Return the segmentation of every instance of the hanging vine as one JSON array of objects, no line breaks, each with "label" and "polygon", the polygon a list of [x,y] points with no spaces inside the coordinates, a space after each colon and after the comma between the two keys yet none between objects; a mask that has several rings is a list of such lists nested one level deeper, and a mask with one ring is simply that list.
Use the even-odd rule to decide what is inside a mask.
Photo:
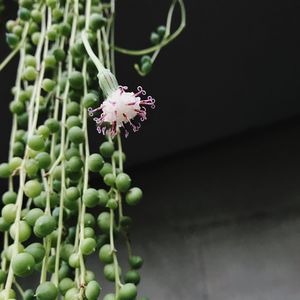
[{"label": "hanging vine", "polygon": [[[3,207],[0,219],[0,229],[3,233],[3,249],[1,257],[0,284],[0,299],[24,299],[53,300],[62,297],[66,300],[83,299],[127,300],[136,298],[140,277],[139,270],[144,262],[132,249],[129,231],[132,221],[124,212],[124,206],[136,206],[144,195],[140,187],[135,187],[124,168],[125,155],[122,149],[122,135],[128,136],[131,128],[134,132],[139,131],[140,123],[147,119],[147,107],[156,108],[153,96],[146,96],[145,90],[138,85],[136,92],[129,92],[127,87],[119,84],[115,76],[115,53],[139,56],[141,62],[134,67],[142,77],[149,73],[162,48],[175,39],[185,27],[185,8],[182,0],[172,0],[165,26],[160,26],[151,35],[151,47],[141,50],[131,50],[116,46],[114,41],[115,15],[115,1],[106,2],[99,0],[20,0],[17,19],[6,22],[6,39],[11,52],[0,65],[1,72],[17,54],[19,61],[9,109],[13,115],[8,162],[0,164],[0,177],[8,180],[8,189],[2,196]],[[99,252],[99,267],[102,263],[105,278],[114,283],[114,291],[103,296],[101,292],[102,288],[94,273],[86,267],[86,256]],[[98,153],[90,153],[88,131],[88,118],[93,118],[97,129],[89,134],[103,136]],[[115,239],[121,236],[128,248],[128,266],[120,266]],[[24,290],[19,283],[19,278],[29,276],[34,272],[39,272],[40,279],[37,286]],[[178,5],[181,13],[181,21],[179,27],[171,33],[174,8]],[[104,185],[101,189],[91,187],[90,173],[94,173]]]}]

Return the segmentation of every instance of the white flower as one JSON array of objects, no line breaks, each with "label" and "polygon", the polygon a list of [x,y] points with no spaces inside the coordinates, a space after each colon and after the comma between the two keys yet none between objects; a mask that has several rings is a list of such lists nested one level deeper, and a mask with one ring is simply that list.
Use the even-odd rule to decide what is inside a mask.
[{"label": "white flower", "polygon": [[98,132],[104,134],[110,134],[113,138],[122,127],[125,129],[125,136],[127,137],[129,133],[127,129],[125,128],[125,124],[129,124],[132,128],[134,132],[138,131],[141,126],[139,122],[136,126],[133,122],[133,120],[136,116],[140,116],[140,121],[146,120],[146,110],[145,105],[150,105],[154,110],[155,106],[155,100],[150,96],[147,97],[147,99],[141,99],[140,95],[147,95],[143,88],[139,86],[136,93],[131,92],[127,92],[128,87],[124,86],[120,86],[118,89],[109,94],[107,98],[101,105],[101,106],[95,109],[89,108],[88,110],[90,116],[93,116],[96,111],[102,111],[100,117],[95,117],[94,120],[96,123]]}]

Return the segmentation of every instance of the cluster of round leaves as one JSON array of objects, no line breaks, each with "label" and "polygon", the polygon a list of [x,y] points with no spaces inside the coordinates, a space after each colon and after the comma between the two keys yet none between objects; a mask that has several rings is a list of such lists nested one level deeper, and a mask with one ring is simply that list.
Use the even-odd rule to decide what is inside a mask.
[{"label": "cluster of round leaves", "polygon": [[[112,158],[118,167],[120,157],[119,152],[115,150],[113,142],[105,141],[100,145],[99,152],[91,155],[88,160],[88,167],[91,172],[100,173],[104,182],[110,190],[117,190],[122,194],[124,194],[126,203],[131,206],[138,204],[142,197],[142,192],[140,188],[136,187],[131,187],[131,178],[125,173],[121,172],[117,168],[117,175],[114,175],[112,166],[109,162]],[[131,268],[124,276],[125,284],[120,288],[119,299],[135,299],[137,292],[136,286],[140,281],[140,276],[137,270],[142,266],[143,260],[138,256],[131,256],[129,260],[129,264]],[[103,189],[97,190],[90,188],[88,188],[83,195],[83,201],[87,207],[95,207],[98,205],[109,208],[111,210],[117,209],[119,203],[114,194]],[[113,255],[114,248],[113,250],[110,244],[107,243],[108,237],[100,243],[99,256],[100,261],[105,264],[103,272],[105,277],[108,281],[115,281],[115,269]],[[110,228],[110,212],[106,211],[99,214],[97,221],[98,226],[103,234],[108,236]],[[120,223],[122,228],[117,228],[116,223],[113,230],[117,233],[120,229],[126,231],[132,222],[129,217],[123,217]],[[120,158],[125,162],[125,156],[123,152]],[[123,274],[121,269],[119,266],[119,274]]]},{"label": "cluster of round leaves", "polygon": [[[140,60],[139,69],[142,75],[146,75],[150,73],[152,69],[153,63],[151,57],[147,55],[143,55]],[[150,36],[150,42],[154,45],[156,45],[162,42],[163,38],[165,37],[166,31],[166,27],[162,25],[158,27],[156,31],[152,32]]]},{"label": "cluster of round leaves", "polygon": [[158,27],[156,31],[152,32],[150,36],[150,40],[153,45],[156,45],[160,43],[164,37],[166,33],[166,27],[162,25]]},{"label": "cluster of round leaves", "polygon": [[[81,69],[86,52],[79,36],[70,49],[58,48],[55,42],[60,37],[70,37],[73,18],[70,14],[65,23],[63,16],[63,8],[57,8],[57,0],[45,0],[46,5],[51,7],[53,24],[46,34],[49,41],[49,52],[41,62],[45,68],[45,77],[41,83],[41,94],[38,99],[39,112],[47,118],[31,135],[27,134],[28,118],[28,109],[40,70],[34,52],[41,37],[42,12],[33,0],[19,0],[18,20],[7,21],[7,44],[13,49],[17,47],[21,41],[25,23],[29,22],[29,38],[26,42],[26,55],[21,79],[28,83],[21,89],[13,89],[14,100],[10,104],[10,112],[16,116],[18,128],[13,141],[13,157],[9,162],[0,164],[0,178],[8,178],[24,169],[26,173],[26,181],[24,187],[24,194],[32,203],[31,207],[21,209],[21,222],[15,223],[17,212],[17,198],[23,196],[10,189],[2,195],[3,208],[0,219],[0,231],[7,232],[13,241],[18,231],[19,242],[15,256],[13,244],[3,254],[12,265],[15,277],[25,277],[41,269],[46,250],[42,242],[42,238],[50,238],[51,247],[56,247],[60,197],[64,198],[63,218],[65,227],[60,255],[59,285],[46,281],[33,290],[25,290],[24,299],[55,300],[60,293],[66,300],[77,299],[80,292],[74,281],[74,270],[80,266],[80,253],[87,256],[98,251],[100,261],[104,263],[104,273],[106,280],[115,281],[115,271],[113,261],[113,252],[109,243],[110,219],[110,211],[118,208],[119,202],[116,198],[116,191],[120,192],[129,206],[137,205],[142,197],[141,189],[132,185],[129,175],[117,169],[116,175],[113,174],[111,158],[118,168],[119,152],[115,150],[114,142],[106,141],[101,144],[98,153],[91,154],[88,159],[88,170],[100,174],[107,189],[99,189],[89,188],[82,193],[80,185],[82,178],[84,164],[80,149],[85,140],[85,136],[82,126],[82,108],[95,107],[99,104],[100,94],[94,90],[98,88],[97,72],[91,60],[87,57],[88,85],[88,93],[83,96],[84,79]],[[118,300],[128,300],[135,299],[140,278],[138,271],[144,261],[138,256],[130,256],[129,261],[130,270],[123,275],[124,283],[120,290]],[[60,138],[61,125],[67,127],[67,138],[70,143],[69,148],[64,151],[61,163],[53,171],[53,190],[48,195],[44,188],[41,170],[48,172],[53,163],[51,153],[51,141],[56,138],[55,159],[61,155]],[[67,100],[65,125],[47,114],[58,85],[62,92],[68,83],[70,88]],[[103,211],[96,218],[89,211],[84,214],[84,238],[80,243],[79,248],[74,248],[76,228],[69,225],[78,215],[80,201],[92,212],[95,207],[101,207]],[[89,22],[88,38],[91,44],[95,44],[97,31],[107,24],[107,20],[97,8],[99,0],[92,0],[93,7]],[[85,276],[86,284],[84,288],[85,297],[89,300],[98,299],[101,289],[92,271],[87,270]],[[66,56],[71,54],[75,70],[68,75],[64,71],[59,82],[55,79],[57,66],[66,61]],[[114,235],[118,235],[121,230],[126,231],[133,221],[125,215],[120,221],[120,227],[114,224]],[[84,1],[79,1],[78,31],[85,27]],[[151,59],[146,56],[141,59],[144,73],[150,72],[152,66]],[[52,274],[55,269],[55,255],[49,255],[47,270]],[[63,166],[66,172],[67,186],[62,191],[61,178]],[[5,283],[7,272],[0,269],[0,284]],[[106,294],[104,300],[115,300],[115,294]],[[8,298],[16,299],[15,293],[12,289]],[[51,213],[45,213],[45,207],[50,204]],[[29,156],[24,159],[24,153],[27,148]],[[0,291],[0,300],[4,297],[3,291]],[[126,157],[122,152],[123,163]],[[32,238],[38,242],[31,242]]]},{"label": "cluster of round leaves", "polygon": [[[51,237],[51,243],[55,246],[57,235],[57,224],[60,186],[61,166],[56,167],[53,174],[54,182],[58,184],[57,192],[52,193],[49,200],[53,215],[43,213],[47,200],[47,195],[43,188],[41,180],[37,174],[40,169],[49,168],[51,161],[49,154],[44,148],[45,141],[43,135],[35,135],[28,139],[27,144],[34,154],[32,158],[25,162],[26,175],[33,178],[26,181],[24,188],[25,195],[33,200],[34,207],[30,209],[23,209],[21,213],[22,219],[18,224],[14,223],[17,211],[16,202],[18,196],[16,192],[10,190],[3,194],[2,199],[4,206],[1,212],[0,223],[0,231],[9,231],[11,238],[15,238],[16,225],[19,229],[19,247],[18,254],[13,257],[12,264],[14,274],[18,277],[24,277],[29,275],[35,270],[40,270],[45,253],[45,247],[40,243],[34,243],[24,248],[23,243],[29,240],[32,235],[39,238]],[[73,144],[65,153],[65,165],[67,174],[75,184],[68,187],[64,193],[64,200],[65,212],[67,217],[77,212],[80,199],[80,197],[87,208],[93,208],[97,206],[110,209],[117,209],[118,201],[108,192],[104,189],[89,188],[81,195],[80,190],[76,185],[76,178],[75,174],[80,173],[80,177],[83,164],[77,142]],[[112,164],[104,161],[114,159],[117,166],[119,162],[119,152],[115,151],[114,142],[105,141],[100,145],[99,153],[91,154],[88,158],[88,168],[90,172],[98,173],[103,177],[103,181],[109,188],[113,188],[124,194],[126,203],[131,206],[138,204],[142,197],[142,191],[137,187],[131,187],[131,180],[129,175],[118,171],[116,177],[112,172]],[[103,273],[108,281],[115,281],[115,272],[111,246],[107,243],[110,226],[110,211],[105,211],[100,213],[96,221],[92,214],[86,212],[84,238],[80,245],[80,251],[85,256],[90,255],[99,249],[99,260],[105,264]],[[70,269],[80,267],[80,257],[78,251],[75,251],[72,241],[74,231],[70,230],[61,250],[61,257],[64,263],[61,267],[69,270],[66,277],[62,276],[58,290],[50,281],[39,286],[35,293],[37,298],[42,300],[44,295],[52,295],[56,297],[58,292],[62,293],[66,299],[71,299],[78,292],[73,279],[69,278]],[[137,291],[136,286],[140,280],[140,276],[137,270],[142,264],[142,259],[137,256],[132,256],[129,261],[131,268],[124,276],[125,283],[120,292],[119,299],[135,299]],[[8,176],[22,164],[22,158],[15,157],[10,163],[0,165],[0,174],[3,178]],[[85,291],[87,299],[96,299],[101,288],[97,282],[93,280],[95,276],[91,276],[91,281],[87,283]],[[57,132],[58,127],[56,123],[51,120],[47,120],[44,126],[52,133]],[[124,217],[122,224],[124,231],[131,222],[130,217]],[[8,260],[12,260],[12,247],[10,246],[4,255]],[[50,257],[48,269],[54,271],[55,257]],[[97,236],[94,228],[96,223],[102,234]],[[77,141],[78,137],[69,137],[73,141]],[[10,172],[4,171],[7,165]],[[96,298],[92,296],[93,292],[97,294]],[[0,275],[6,276],[4,270]],[[121,158],[125,160],[124,153]],[[116,234],[119,229],[115,228]]]},{"label": "cluster of round leaves", "polygon": [[[47,170],[50,166],[52,162],[51,157],[49,153],[50,149],[50,142],[48,138],[50,132],[48,126],[41,125],[35,134],[29,137],[24,130],[18,130],[16,134],[14,144],[13,142],[12,148],[14,156],[8,163],[4,163],[0,164],[0,178],[7,178],[12,175],[17,173],[21,167],[24,167],[27,175],[31,178],[35,178],[39,174],[41,169]],[[25,160],[22,158],[24,154],[26,146],[30,147],[29,148],[29,157]]]},{"label": "cluster of round leaves", "polygon": [[[45,150],[45,138],[51,134],[58,133],[59,125],[54,119],[48,119],[38,130],[36,134],[26,140],[33,156],[24,163],[27,176],[33,178],[26,181],[24,188],[24,192],[27,197],[33,199],[34,208],[22,210],[22,219],[18,225],[14,222],[17,211],[16,203],[18,195],[13,191],[8,191],[3,194],[2,199],[4,206],[1,212],[0,223],[0,231],[8,231],[13,240],[17,226],[19,226],[19,247],[18,254],[13,258],[12,263],[14,274],[18,277],[24,277],[29,275],[35,270],[40,270],[42,261],[45,254],[45,247],[40,243],[34,243],[24,248],[23,244],[33,235],[38,238],[51,237],[51,243],[55,246],[57,235],[57,223],[60,186],[61,166],[56,167],[53,172],[54,184],[58,188],[50,196],[50,205],[52,209],[52,215],[48,215],[43,212],[47,201],[47,196],[38,174],[40,170],[49,168],[51,164],[50,154]],[[119,203],[104,189],[88,188],[82,196],[76,184],[81,175],[83,165],[77,141],[84,141],[75,132],[73,137],[69,131],[69,138],[73,143],[64,155],[67,175],[73,183],[64,192],[64,204],[67,217],[77,212],[80,197],[88,209],[98,206],[111,209],[116,209]],[[117,176],[113,175],[111,163],[104,161],[114,159],[117,166],[119,162],[119,152],[115,151],[114,142],[105,141],[100,145],[99,153],[91,154],[88,158],[88,168],[90,172],[99,173],[103,178],[104,183],[110,188],[116,189],[124,194],[126,203],[132,206],[138,204],[142,197],[142,190],[136,187],[131,187],[131,180],[129,175],[118,171]],[[92,214],[86,213],[85,220],[84,240],[80,243],[80,250],[83,255],[90,255],[99,249],[99,258],[105,264],[104,271],[105,279],[112,281],[116,280],[111,248],[107,243],[110,226],[110,212],[101,212],[96,221]],[[58,292],[62,293],[66,299],[72,299],[78,292],[73,279],[68,277],[72,268],[79,268],[80,264],[79,251],[75,251],[72,242],[72,231],[71,229],[61,250],[61,256],[64,263],[61,267],[61,273],[64,268],[68,270],[66,277],[62,276],[58,289],[50,282],[42,283],[35,292],[37,298],[42,300],[45,294],[56,296]],[[140,280],[140,276],[137,270],[142,264],[142,259],[137,256],[132,256],[129,261],[131,268],[124,276],[125,283],[120,292],[119,299],[134,299],[137,293],[136,286]],[[23,161],[20,157],[14,157],[9,163],[0,165],[0,177],[6,177],[10,175],[20,167]],[[90,276],[92,281],[88,282],[85,290],[87,299],[98,299],[90,295],[100,292],[101,288],[97,282],[93,280],[95,276]],[[122,223],[124,230],[131,222],[130,217],[124,217]],[[54,271],[55,257],[50,257],[48,269]],[[10,246],[5,254],[8,260],[12,260],[12,247]],[[102,234],[97,237],[94,227],[96,222]],[[79,128],[71,125],[70,129]],[[3,270],[2,277],[6,276]],[[121,158],[125,160],[124,153]],[[8,171],[4,170],[8,167]]]},{"label": "cluster of round leaves", "polygon": [[[56,40],[61,37],[67,38],[70,37],[73,18],[71,14],[64,22],[63,4],[61,8],[57,8],[57,2],[46,1],[46,3],[52,10],[52,27],[46,32],[47,37],[50,42],[50,50],[42,62],[46,70],[46,76],[42,82],[42,93],[39,99],[39,110],[42,112],[47,112],[49,98],[55,91],[59,84],[62,91],[68,81],[71,89],[69,97],[70,101],[67,110],[69,118],[67,124],[71,127],[79,127],[71,130],[70,137],[74,139],[74,143],[81,144],[84,138],[83,133],[79,130],[81,126],[81,121],[77,118],[80,111],[79,103],[81,99],[83,88],[83,76],[81,72],[84,57],[87,57],[81,38],[78,36],[74,44],[69,50],[64,48],[57,47]],[[10,20],[6,23],[7,35],[7,43],[12,48],[17,47],[21,41],[25,23],[29,22],[28,37],[26,44],[26,49],[25,66],[22,73],[22,79],[27,81],[27,87],[18,91],[17,97],[11,102],[10,107],[11,112],[17,116],[18,126],[20,128],[26,129],[28,122],[28,114],[26,111],[34,89],[34,85],[38,75],[39,71],[34,53],[35,49],[38,44],[41,37],[41,25],[43,16],[37,1],[23,0],[18,2],[20,6],[17,20]],[[99,10],[99,1],[93,0],[93,4],[92,13],[89,19],[90,28],[88,32],[90,43],[95,44],[97,38],[96,32],[107,24],[107,20]],[[71,55],[75,69],[69,76],[64,72],[60,81],[56,82],[55,77],[55,71],[59,63],[64,63],[68,54]],[[91,60],[87,58],[87,66],[89,74],[89,85],[94,86],[98,89],[97,78],[97,72]],[[80,1],[79,6],[78,31],[82,30],[85,25],[85,3]],[[84,107],[94,106],[99,100],[97,93],[89,93],[83,100]],[[15,146],[17,156],[22,156],[23,148],[18,142]]]},{"label": "cluster of round leaves", "polygon": [[[34,207],[30,209],[23,209],[21,213],[22,219],[18,224],[14,223],[17,211],[16,203],[18,195],[13,191],[8,191],[3,194],[2,199],[4,206],[1,212],[0,223],[0,231],[9,231],[11,238],[15,238],[16,225],[19,227],[19,247],[18,254],[13,257],[12,264],[14,274],[18,277],[24,277],[29,275],[35,270],[40,270],[45,253],[45,247],[40,243],[34,243],[24,248],[23,244],[33,235],[39,238],[51,237],[51,243],[55,246],[57,235],[56,231],[58,214],[59,195],[55,192],[50,195],[50,203],[52,210],[52,215],[43,213],[46,206],[47,196],[38,177],[26,181],[24,188],[25,195],[33,200]],[[110,281],[115,281],[115,270],[113,262],[113,252],[108,241],[110,226],[110,211],[103,211],[98,216],[97,221],[91,213],[85,213],[85,222],[84,237],[80,245],[80,251],[85,256],[90,255],[99,249],[99,260],[105,264],[103,272],[106,279]],[[115,177],[112,172],[112,165],[104,160],[114,159],[117,166],[119,162],[119,152],[115,151],[114,142],[105,141],[100,145],[99,153],[91,154],[88,158],[88,168],[90,172],[99,173],[103,178],[104,183],[110,188],[115,189],[124,194],[126,203],[131,206],[138,204],[142,197],[142,191],[137,187],[131,187],[131,180],[128,174],[119,171]],[[42,300],[44,295],[51,295],[55,298],[59,291],[67,299],[71,299],[78,292],[73,279],[69,277],[70,269],[79,268],[80,264],[79,252],[75,250],[73,245],[75,228],[70,228],[62,247],[60,255],[63,262],[60,269],[61,273],[66,269],[65,276],[62,275],[58,289],[50,282],[42,283],[35,292],[37,298]],[[66,217],[70,216],[78,211],[78,205],[81,197],[87,208],[93,208],[98,206],[115,210],[118,206],[118,201],[108,192],[104,189],[88,188],[81,196],[80,189],[75,185],[68,186],[64,193],[64,202]],[[119,299],[135,299],[137,291],[136,286],[140,281],[140,276],[137,270],[142,266],[143,260],[138,256],[131,256],[129,260],[130,269],[124,276],[125,283],[120,290]],[[78,147],[75,143],[66,151],[65,156],[66,171],[73,175],[77,172],[81,172],[83,165]],[[85,290],[87,299],[97,299],[102,288],[98,284],[91,275]],[[45,142],[36,137],[28,142],[29,147],[35,151],[37,155],[31,160],[36,160],[39,155],[46,153],[41,145]],[[53,176],[54,180],[59,183],[61,174],[61,165],[54,170]],[[130,217],[124,217],[121,223],[124,231],[131,222]],[[55,257],[50,255],[48,270],[54,270]],[[8,260],[12,260],[12,247],[10,246],[4,255]],[[36,173],[30,168],[26,168],[27,175]],[[101,233],[98,237],[95,228],[96,223]],[[1,271],[2,276],[4,282],[6,276],[5,272]],[[115,226],[114,230],[116,234],[119,229]],[[121,158],[125,160],[124,153]],[[11,162],[7,165],[11,168]]]},{"label": "cluster of round leaves", "polygon": [[[75,286],[74,280],[70,277],[72,268],[79,268],[79,257],[72,243],[65,242],[62,247],[60,255],[63,261],[59,271],[59,278],[60,280],[58,289],[50,282],[43,283],[37,288],[35,293],[37,298],[41,300],[55,299],[59,290],[60,293],[65,296],[65,299],[71,299],[80,292]],[[42,261],[45,254],[45,247],[40,243],[35,243],[29,244],[26,248],[20,243],[18,249],[18,254],[12,257],[13,248],[10,246],[4,254],[7,259],[12,261],[12,266],[15,276],[20,277],[25,277],[31,274],[35,270],[40,270]],[[112,252],[110,245],[104,243],[108,240],[103,237],[96,242],[95,237],[95,233],[92,227],[85,227],[85,238],[80,246],[80,250],[85,255],[89,255],[94,252],[98,242],[100,246],[99,255],[99,260],[105,264],[104,271],[105,278],[110,281],[114,281],[115,277]],[[34,225],[34,231],[37,227],[40,230],[38,236],[46,236],[53,229],[55,224],[50,216],[45,216],[43,212],[37,208],[32,208],[25,216],[26,221],[21,221],[20,228],[20,242],[22,242],[31,235],[30,225]],[[119,298],[124,300],[135,299],[137,292],[136,286],[140,280],[140,276],[136,270],[141,267],[143,262],[141,258],[137,256],[133,256],[128,260],[132,270],[126,273],[124,277],[125,284],[120,291]],[[85,295],[87,299],[97,299],[100,293],[101,289],[100,285],[95,281],[95,274],[87,270],[86,279]],[[109,227],[109,217],[102,212],[97,219],[98,226],[106,232]],[[92,214],[86,214],[85,225],[95,225],[95,220]],[[54,272],[54,268],[55,256],[50,256],[48,264],[48,271]],[[6,272],[0,269],[0,283],[5,282],[6,276]],[[70,230],[67,239],[72,240],[72,230]],[[7,218],[6,214],[2,214],[4,218]]]}]

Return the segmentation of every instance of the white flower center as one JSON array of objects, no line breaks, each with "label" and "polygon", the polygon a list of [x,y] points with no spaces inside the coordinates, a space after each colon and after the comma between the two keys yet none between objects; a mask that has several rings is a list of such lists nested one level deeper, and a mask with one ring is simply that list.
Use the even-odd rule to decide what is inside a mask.
[{"label": "white flower center", "polygon": [[136,97],[133,92],[127,92],[119,90],[115,90],[102,104],[103,116],[103,121],[106,122],[112,123],[116,122],[116,126],[120,126],[124,123],[126,123],[137,115],[140,108],[140,97]]}]

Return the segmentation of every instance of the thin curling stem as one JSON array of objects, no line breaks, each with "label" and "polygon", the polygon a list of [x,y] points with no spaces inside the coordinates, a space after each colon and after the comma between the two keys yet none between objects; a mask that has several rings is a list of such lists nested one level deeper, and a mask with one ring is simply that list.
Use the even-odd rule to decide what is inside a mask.
[{"label": "thin curling stem", "polygon": [[157,50],[162,48],[166,46],[180,35],[186,25],[186,12],[183,0],[177,0],[180,6],[181,16],[181,22],[179,26],[175,32],[162,40],[160,43],[154,46],[145,49],[139,50],[133,50],[127,49],[120,47],[115,46],[114,49],[118,52],[123,54],[135,56],[139,56],[149,54],[154,52]]},{"label": "thin curling stem", "polygon": [[[166,25],[166,31],[164,37],[165,38],[166,38],[170,35],[172,22],[173,17],[173,13],[177,2],[177,0],[173,0],[173,2],[170,7],[167,18]],[[151,60],[151,61],[153,64],[159,54],[162,48],[158,49],[153,53]]]},{"label": "thin curling stem", "polygon": [[17,289],[20,295],[24,298],[24,291],[20,285],[16,280],[16,278],[13,282],[13,283]]}]

